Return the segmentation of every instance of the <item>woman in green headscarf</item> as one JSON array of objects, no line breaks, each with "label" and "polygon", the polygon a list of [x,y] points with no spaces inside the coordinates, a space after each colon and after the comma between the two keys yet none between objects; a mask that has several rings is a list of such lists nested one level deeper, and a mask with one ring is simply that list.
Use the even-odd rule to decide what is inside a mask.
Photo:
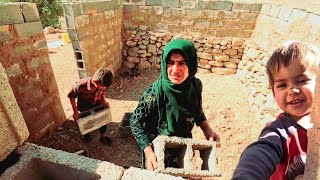
[{"label": "woman in green headscarf", "polygon": [[[213,140],[217,141],[219,146],[219,137],[212,129],[207,121],[202,109],[201,99],[202,87],[201,81],[195,77],[197,70],[197,57],[196,50],[192,42],[182,39],[176,39],[169,42],[164,49],[161,60],[161,74],[156,82],[147,89],[144,92],[140,99],[138,106],[131,117],[130,122],[130,126],[141,149],[143,157],[142,164],[149,170],[154,170],[157,166],[157,161],[152,146],[152,140],[159,135],[178,136],[178,137],[191,138],[192,136],[191,131],[195,123],[200,126],[207,140]],[[174,158],[168,157],[168,163],[171,168],[173,165]],[[170,153],[175,155],[175,152]]]}]

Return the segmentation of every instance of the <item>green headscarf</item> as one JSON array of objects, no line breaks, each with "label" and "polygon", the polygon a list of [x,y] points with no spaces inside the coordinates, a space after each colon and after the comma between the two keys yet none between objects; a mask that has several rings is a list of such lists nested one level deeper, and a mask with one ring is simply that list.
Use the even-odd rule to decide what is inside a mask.
[{"label": "green headscarf", "polygon": [[[186,118],[195,117],[200,115],[202,111],[201,105],[199,103],[199,99],[201,95],[197,89],[198,88],[197,82],[195,77],[194,77],[197,71],[197,64],[198,66],[196,50],[192,42],[186,40],[180,39],[176,39],[169,42],[165,47],[162,55],[161,62],[161,74],[157,81],[153,84],[156,91],[156,97],[158,101],[159,108],[158,111],[159,115],[158,130],[160,134],[168,135],[187,136],[185,135],[191,132],[188,132]],[[176,85],[168,79],[167,68],[167,61],[172,50],[177,51],[184,57],[187,62],[188,69],[189,75],[185,81],[178,85]],[[166,120],[167,127],[165,128],[161,127]]]}]

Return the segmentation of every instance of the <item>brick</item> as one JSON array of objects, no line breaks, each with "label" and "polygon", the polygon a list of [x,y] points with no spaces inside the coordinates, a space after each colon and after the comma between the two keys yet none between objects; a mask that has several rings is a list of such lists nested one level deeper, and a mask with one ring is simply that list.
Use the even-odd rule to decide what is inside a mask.
[{"label": "brick", "polygon": [[162,4],[164,8],[165,7],[178,8],[179,6],[179,0],[162,0]]},{"label": "brick", "polygon": [[192,0],[180,0],[180,6],[178,7],[185,8],[192,8],[192,9],[196,7],[196,1]]},{"label": "brick", "polygon": [[250,13],[241,13],[240,18],[241,16],[241,19],[248,21],[256,21],[256,20],[258,16],[258,14]]},{"label": "brick", "polygon": [[308,13],[302,10],[298,9],[293,9],[289,19],[289,22],[293,22],[302,20],[308,16]]},{"label": "brick", "polygon": [[279,13],[278,18],[282,20],[288,21],[292,12],[293,8],[282,6]]},{"label": "brick", "polygon": [[22,15],[21,10],[20,3],[8,3],[2,4],[0,2],[0,25],[18,24],[23,23],[24,21],[24,19]]},{"label": "brick", "polygon": [[280,9],[281,7],[277,5],[272,5],[269,13],[270,16],[277,18],[280,11]]},{"label": "brick", "polygon": [[264,15],[269,15],[270,11],[272,5],[270,4],[263,4],[261,9],[260,13]]},{"label": "brick", "polygon": [[32,50],[30,49],[32,49],[30,45],[25,45],[23,46],[18,46],[13,49],[13,52],[12,50],[10,54],[11,56],[12,57],[17,57],[31,54],[32,52]]},{"label": "brick", "polygon": [[244,3],[233,3],[232,10],[233,11],[246,12],[250,12],[252,7],[252,4]]},{"label": "brick", "polygon": [[19,38],[28,38],[30,37],[41,33],[42,35],[43,31],[41,22],[28,22],[30,23],[16,24],[14,25]]},{"label": "brick", "polygon": [[81,16],[82,14],[81,10],[81,6],[80,3],[71,3],[67,4],[63,4],[63,8],[64,10],[65,16],[69,16],[74,17]]},{"label": "brick", "polygon": [[215,1],[214,0],[212,9],[216,10],[214,9],[222,10],[231,11],[233,4],[232,2],[224,1]]},{"label": "brick", "polygon": [[20,68],[20,65],[18,64],[13,64],[13,65],[5,69],[7,70],[5,70],[7,76],[9,77],[7,78],[12,77],[22,74],[22,72]]},{"label": "brick", "polygon": [[33,45],[37,50],[46,49],[47,49],[47,43],[46,39],[42,39],[44,40],[39,40],[33,43]]},{"label": "brick", "polygon": [[24,16],[25,22],[31,22],[40,21],[40,19],[37,7],[35,3],[21,3],[21,8],[23,16]]},{"label": "brick", "polygon": [[189,17],[201,17],[203,14],[203,12],[198,10],[186,9],[185,12],[186,12],[186,16]]},{"label": "brick", "polygon": [[252,4],[251,11],[250,12],[256,13],[260,13],[262,9],[262,4],[260,4],[254,3],[256,4]]},{"label": "brick", "polygon": [[320,16],[318,15],[313,14],[309,13],[309,15],[306,21],[306,23],[312,24],[314,26],[320,26]]},{"label": "brick", "polygon": [[87,15],[80,15],[82,16],[75,17],[75,27],[78,28],[85,26],[89,24],[89,16]]},{"label": "brick", "polygon": [[[159,136],[153,140],[154,150],[157,158],[158,164],[156,171],[167,174],[176,175],[174,176],[191,177],[195,176],[202,177],[220,177],[221,175],[217,165],[216,142],[213,142],[205,140],[198,140],[187,138],[163,136]],[[165,155],[168,149],[174,149],[179,151],[178,164],[179,168],[169,167],[165,167]],[[199,151],[200,154],[198,158],[200,158],[202,162],[201,169],[196,169],[192,161],[194,157],[194,151]]]},{"label": "brick", "polygon": [[38,68],[40,64],[40,62],[39,58],[33,58],[32,60],[27,63],[28,70],[29,69],[34,70]]},{"label": "brick", "polygon": [[149,6],[162,6],[162,0],[146,0],[146,5]]},{"label": "brick", "polygon": [[0,26],[0,43],[6,43],[10,42],[13,38],[13,35],[10,31],[10,26],[8,25],[4,25]]},{"label": "brick", "polygon": [[109,3],[110,10],[114,10],[119,8],[119,1],[117,0],[111,0],[113,1],[108,1]]},{"label": "brick", "polygon": [[110,3],[107,1],[99,1],[101,2],[96,2],[96,6],[98,14],[100,12],[104,12],[110,10]]}]

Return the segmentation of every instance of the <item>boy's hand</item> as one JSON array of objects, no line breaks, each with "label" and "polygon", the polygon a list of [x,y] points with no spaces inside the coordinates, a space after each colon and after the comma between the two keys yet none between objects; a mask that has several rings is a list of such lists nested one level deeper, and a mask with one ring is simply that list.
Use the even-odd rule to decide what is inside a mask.
[{"label": "boy's hand", "polygon": [[80,118],[80,114],[77,110],[73,115],[74,122],[75,121],[76,121]]},{"label": "boy's hand", "polygon": [[151,146],[152,145],[148,146],[144,149],[144,151],[146,159],[146,166],[147,170],[154,171],[157,167],[158,165],[156,156]]},{"label": "boy's hand", "polygon": [[110,104],[108,102],[104,101],[104,107],[109,108],[110,108]]}]

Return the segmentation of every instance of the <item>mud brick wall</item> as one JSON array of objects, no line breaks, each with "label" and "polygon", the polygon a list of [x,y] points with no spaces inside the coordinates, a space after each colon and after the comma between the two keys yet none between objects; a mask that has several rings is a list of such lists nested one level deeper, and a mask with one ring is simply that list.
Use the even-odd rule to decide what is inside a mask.
[{"label": "mud brick wall", "polygon": [[30,139],[35,139],[41,136],[49,130],[55,127],[65,120],[65,115],[59,98],[58,89],[48,55],[47,43],[43,34],[42,25],[40,21],[36,5],[31,3],[9,3],[5,4],[0,4],[0,62],[3,66],[14,94],[23,116],[26,124],[30,133]]},{"label": "mud brick wall", "polygon": [[111,69],[115,72],[122,66],[122,55],[121,51],[122,47],[122,38],[121,34],[122,28],[122,10],[120,7],[118,0],[113,0],[111,1],[103,1],[81,2],[72,2],[63,4],[67,25],[68,29],[67,30],[73,45],[74,53],[78,68],[80,78],[91,76],[94,74],[95,70],[101,67],[107,67]]},{"label": "mud brick wall", "polygon": [[131,69],[143,69],[154,68],[159,69],[160,56],[165,45],[173,38],[183,38],[188,39],[194,42],[196,46],[199,59],[199,68],[207,73],[232,74],[236,73],[238,65],[241,59],[245,40],[251,36],[256,23],[256,19],[261,8],[261,4],[244,3],[240,3],[224,1],[164,0],[128,0],[123,2],[125,40],[124,47],[124,67]]}]

